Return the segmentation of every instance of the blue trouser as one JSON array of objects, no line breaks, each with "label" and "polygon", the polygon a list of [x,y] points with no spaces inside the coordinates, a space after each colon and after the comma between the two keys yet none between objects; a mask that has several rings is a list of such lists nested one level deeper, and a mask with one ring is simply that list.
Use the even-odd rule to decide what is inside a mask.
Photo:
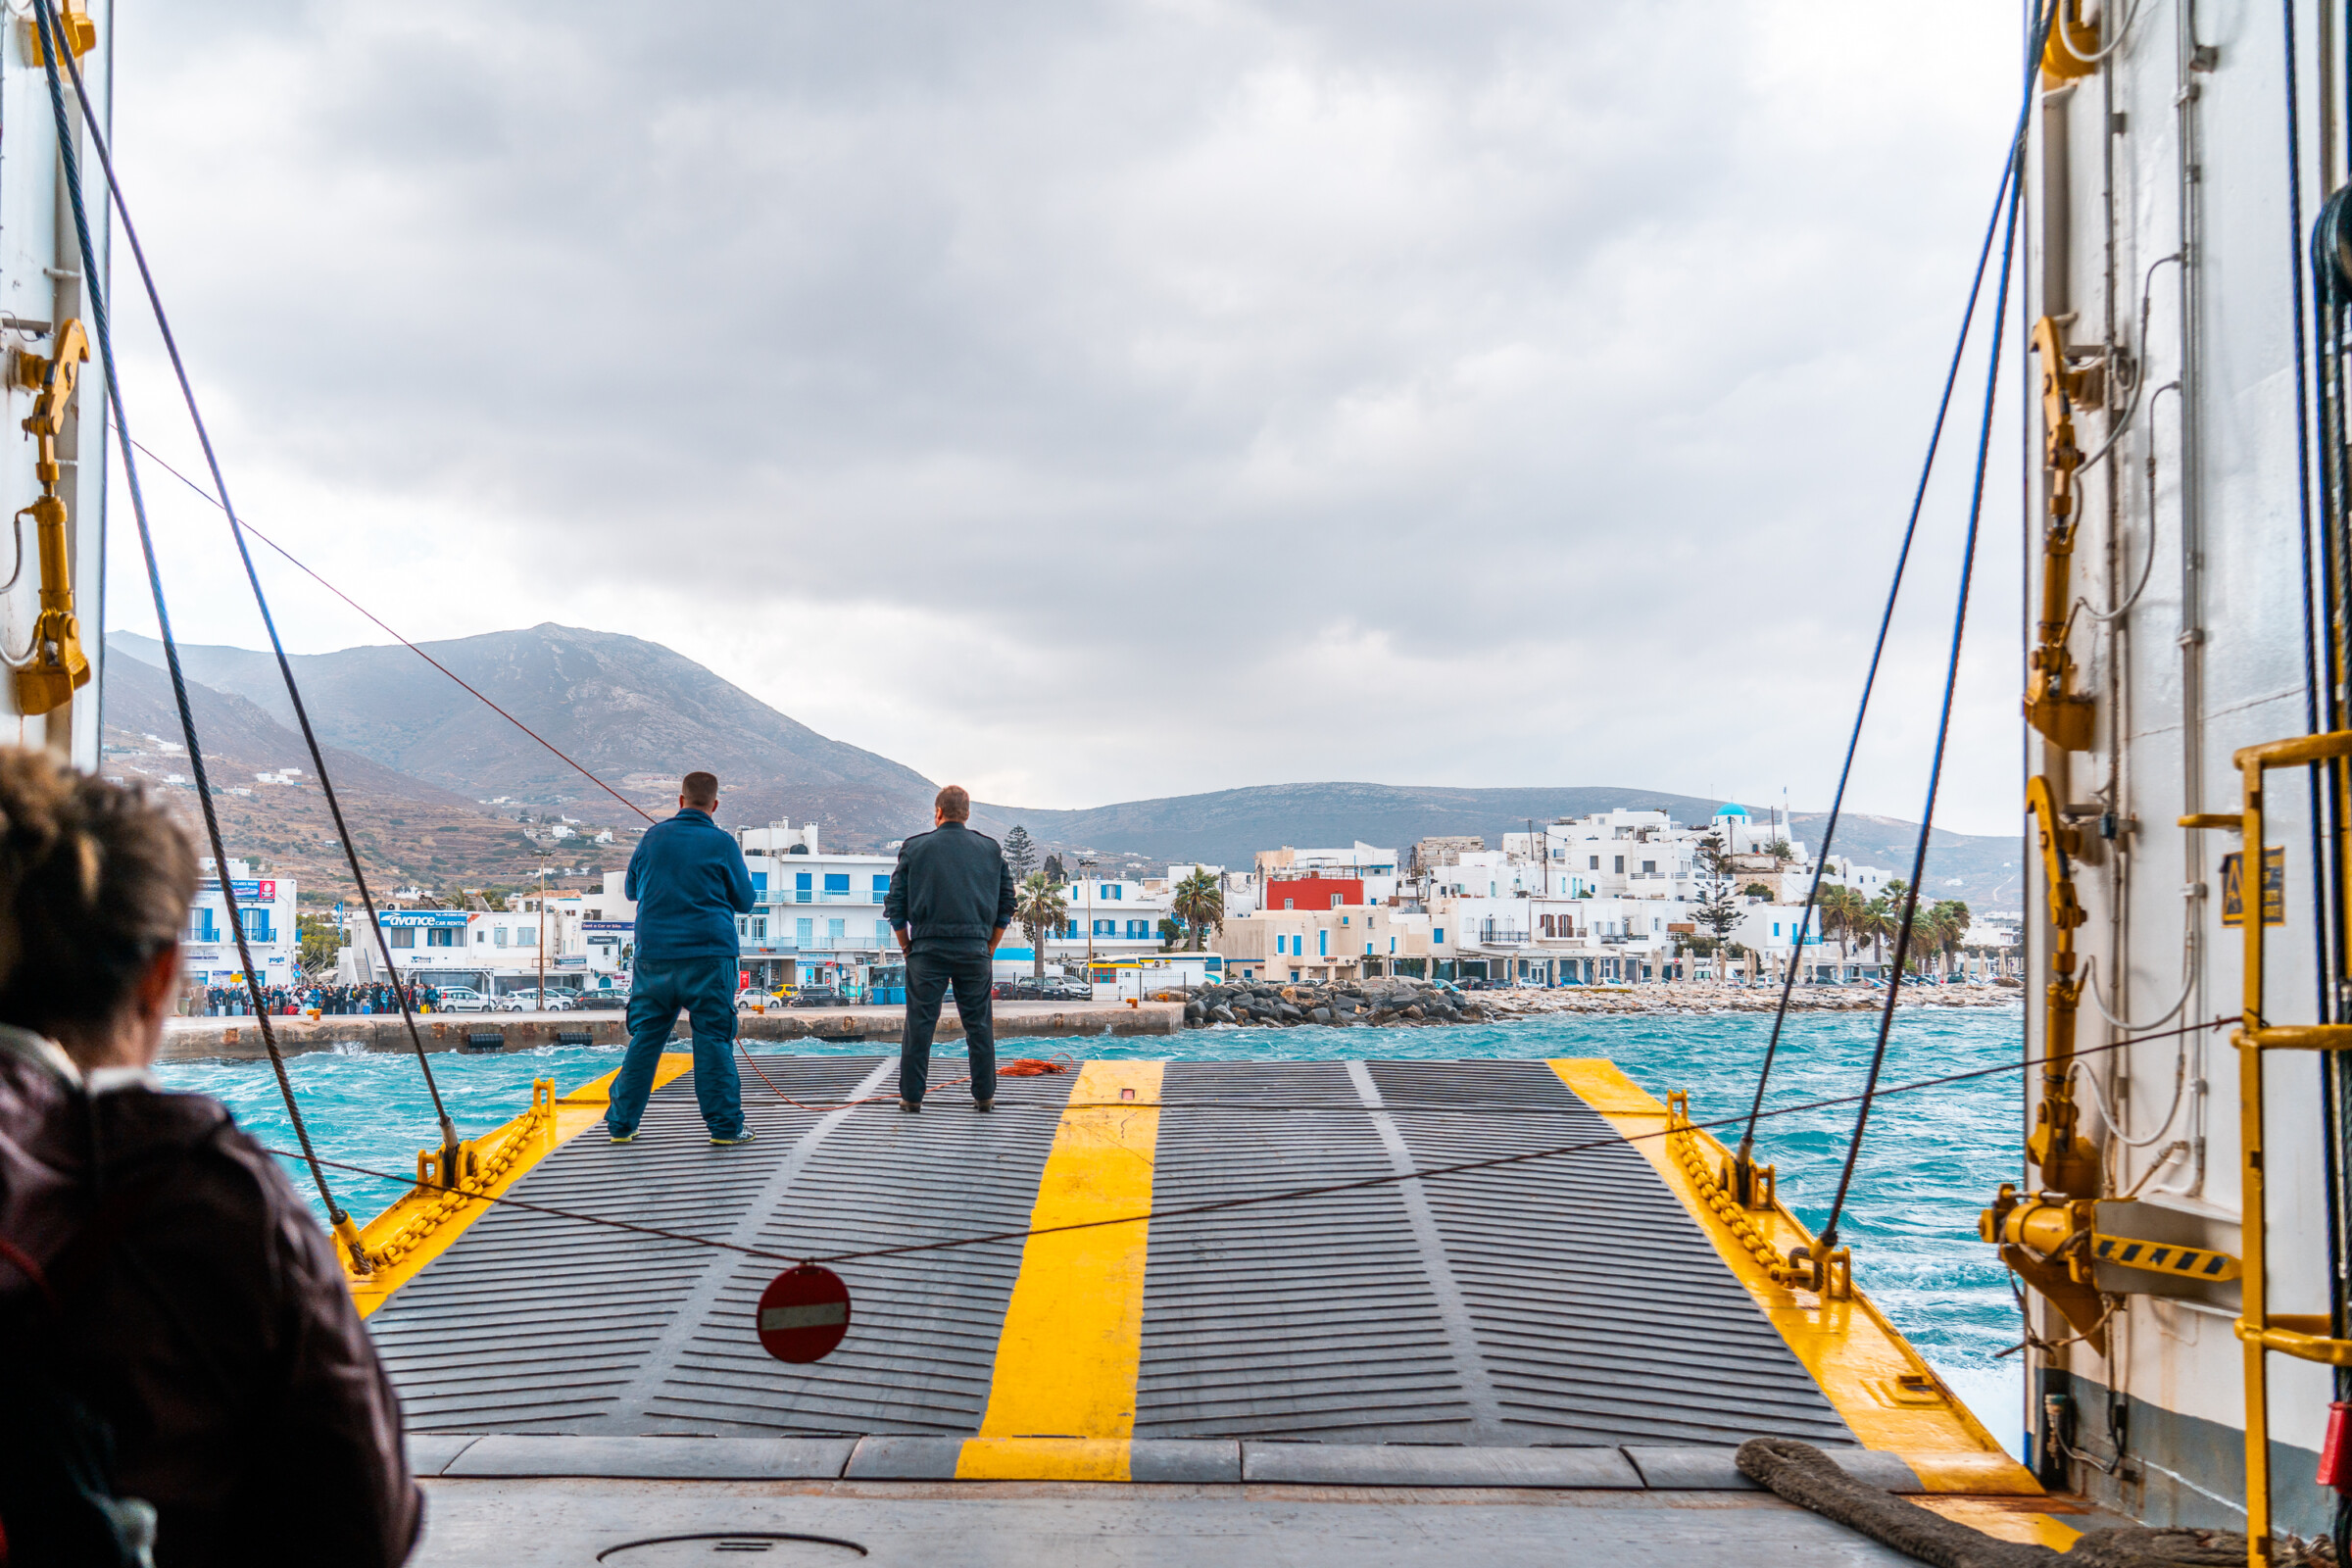
[{"label": "blue trouser", "polygon": [[984,944],[941,950],[928,949],[919,943],[906,956],[906,1017],[902,1050],[900,1084],[901,1098],[919,1103],[926,1093],[931,1046],[944,998],[952,983],[965,1033],[971,1066],[971,1085],[975,1101],[993,1099],[996,1085],[992,1004],[993,955]]},{"label": "blue trouser", "polygon": [[743,1130],[740,1084],[733,1056],[736,1023],[733,1004],[740,962],[734,955],[718,955],[654,962],[639,958],[635,964],[627,1018],[631,1039],[612,1089],[606,1121],[614,1133],[633,1131],[643,1113],[661,1054],[681,1009],[689,1013],[692,1025],[695,1085],[699,1107],[711,1137],[737,1137]]}]

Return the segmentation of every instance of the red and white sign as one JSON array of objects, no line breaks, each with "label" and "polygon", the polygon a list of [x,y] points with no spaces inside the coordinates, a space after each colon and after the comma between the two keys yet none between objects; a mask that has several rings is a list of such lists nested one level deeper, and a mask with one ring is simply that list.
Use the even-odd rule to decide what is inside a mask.
[{"label": "red and white sign", "polygon": [[261,902],[274,903],[276,899],[275,883],[273,879],[263,879],[258,882],[258,897]]},{"label": "red and white sign", "polygon": [[762,1292],[756,1312],[757,1335],[763,1349],[782,1362],[808,1363],[822,1359],[841,1344],[851,1321],[850,1297],[845,1283],[830,1270],[811,1264],[804,1264],[777,1275]]}]

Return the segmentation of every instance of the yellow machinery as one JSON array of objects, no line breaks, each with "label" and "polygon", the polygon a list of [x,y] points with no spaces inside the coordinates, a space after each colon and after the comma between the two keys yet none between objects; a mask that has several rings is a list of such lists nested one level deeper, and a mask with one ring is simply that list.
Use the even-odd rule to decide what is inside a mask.
[{"label": "yellow machinery", "polygon": [[58,334],[55,354],[45,359],[25,354],[19,359],[19,378],[39,390],[33,411],[22,424],[38,442],[36,474],[42,486],[41,496],[16,515],[32,514],[36,529],[40,607],[28,662],[15,672],[15,692],[20,712],[36,716],[71,704],[74,692],[91,679],[91,665],[81,646],[73,596],[67,508],[56,492],[61,472],[55,442],[63,432],[80,365],[88,360],[87,339],[79,319],[66,322]]},{"label": "yellow machinery", "polygon": [[2267,1300],[2265,1118],[2265,1053],[2278,1050],[2352,1051],[2352,1024],[2271,1025],[2267,1017],[2264,981],[2265,944],[2262,894],[2264,773],[2270,769],[2302,767],[2352,757],[2352,730],[2289,738],[2236,751],[2232,758],[2242,776],[2242,814],[2184,819],[2184,825],[2225,826],[2241,831],[2244,859],[2243,998],[2240,1021],[2232,1036],[2240,1066],[2241,1221],[2243,1237],[2242,1305],[2234,1330],[2244,1348],[2245,1470],[2249,1562],[2257,1567],[2268,1561],[2272,1530],[2271,1464],[2266,1358],[2272,1351],[2334,1367],[2352,1366],[2352,1339],[2333,1339],[2328,1316],[2270,1314]]},{"label": "yellow machinery", "polygon": [[2030,724],[2063,752],[2087,750],[2092,739],[2093,699],[2072,690],[2076,665],[2065,645],[2071,617],[2071,563],[2077,529],[2075,477],[2084,459],[2076,442],[2071,410],[2099,380],[2098,370],[2070,368],[2056,320],[2044,316],[2034,328],[2033,346],[2040,365],[2040,390],[2045,428],[2045,464],[2050,476],[2039,612],[2024,712]]}]

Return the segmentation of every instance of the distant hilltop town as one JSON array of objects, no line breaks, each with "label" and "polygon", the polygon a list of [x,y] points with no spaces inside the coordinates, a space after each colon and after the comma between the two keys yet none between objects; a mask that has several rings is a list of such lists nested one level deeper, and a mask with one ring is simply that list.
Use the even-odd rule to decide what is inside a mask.
[{"label": "distant hilltop town", "polygon": [[[1778,818],[1757,818],[1734,804],[1703,823],[1681,823],[1662,810],[1617,809],[1536,824],[1490,847],[1481,836],[1426,837],[1402,852],[1358,842],[1342,849],[1263,849],[1250,868],[1171,863],[1159,877],[1111,872],[1089,859],[1041,855],[1017,825],[1004,840],[1021,890],[1021,917],[997,954],[1001,979],[1062,975],[1100,986],[1123,970],[1178,962],[1197,978],[1332,985],[1386,977],[1551,987],[1747,978],[1837,985],[1886,977],[1904,888],[1886,869],[1833,858],[1810,922],[1803,915],[1815,858]],[[625,988],[633,955],[634,908],[615,870],[595,890],[446,900],[401,888],[379,907],[384,944],[401,978],[436,988],[463,987],[485,996]],[[786,821],[735,830],[759,903],[738,921],[744,985],[754,988],[827,987],[846,1000],[889,1001],[904,976],[883,908],[895,855],[828,852],[816,824]],[[296,929],[296,885],[231,863],[252,953],[270,982],[384,980],[376,940],[349,902],[305,946]],[[1923,895],[1911,957],[1918,971],[1982,979],[2014,972],[2015,924]],[[219,883],[208,883],[190,922],[190,980],[227,985],[237,972]]]}]

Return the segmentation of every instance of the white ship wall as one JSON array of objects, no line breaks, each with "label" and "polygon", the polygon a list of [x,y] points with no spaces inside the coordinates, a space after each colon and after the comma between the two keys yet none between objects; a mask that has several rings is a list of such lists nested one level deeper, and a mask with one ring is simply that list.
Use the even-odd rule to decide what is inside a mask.
[{"label": "white ship wall", "polygon": [[[2079,611],[2070,645],[2098,707],[2094,749],[2068,756],[2028,731],[2028,768],[2050,776],[2060,800],[2111,810],[2133,826],[2103,842],[2092,819],[2075,881],[2088,918],[2076,937],[2110,1012],[2155,1030],[2239,1011],[2242,933],[2221,925],[2221,857],[2238,848],[2234,835],[2178,828],[2181,814],[2240,808],[2233,749],[2307,731],[2291,288],[2304,252],[2289,211],[2284,41],[2277,8],[2143,0],[2129,37],[2098,74],[2041,96],[2024,164],[2029,245],[2025,321],[2075,312],[2069,345],[2113,341],[2142,365],[2139,409],[2111,458],[2083,483],[2073,591],[2104,609],[2126,601],[2154,554],[2145,592],[2109,629]],[[2243,1363],[2230,1290],[2201,1301],[2127,1297],[2106,1358],[2076,1343],[2036,1357],[2026,1425],[2040,1430],[2037,1388],[2076,1396],[2075,1448],[2109,1460],[2108,1395],[2122,1396],[2125,1462],[2113,1477],[2078,1462],[2072,1478],[2114,1505],[2159,1522],[2242,1523]],[[2154,1135],[2173,1100],[2179,1043],[2162,1039],[2092,1058],[2121,1128],[2083,1121],[2105,1157],[2107,1195],[2139,1190],[2178,1236],[2239,1251],[2237,1061],[2225,1030],[2188,1041],[2189,1103],[2150,1149],[2122,1146]],[[2318,1061],[2307,1054],[2273,1054],[2267,1102],[2273,1312],[2328,1311]],[[2310,802],[2304,774],[2273,773],[2266,796],[2269,843],[2286,847],[2286,924],[2269,930],[2268,1005],[2273,1022],[2316,1020]],[[2276,1522],[2307,1534],[2324,1526],[2324,1502],[2311,1479],[2330,1395],[2327,1369],[2273,1356],[2271,1380]],[[2322,195],[2316,153],[2322,90],[2318,7],[2306,7],[2302,67],[2304,230]],[[2028,933],[2029,1054],[2040,1054],[2051,932],[2037,875]],[[2038,606],[2042,480],[2036,411],[2026,549],[2034,567],[2020,628],[2030,647]],[[2091,1049],[2123,1036],[2083,998],[2078,1044]],[[2116,427],[2114,415],[2077,411],[2078,444],[2092,453]],[[2070,1336],[2065,1321],[2034,1298],[2036,1332],[2054,1342]],[[2020,348],[2025,390],[2037,388],[2038,362]],[[2182,990],[2185,963],[2194,976],[2179,1017],[2160,1021]],[[2139,295],[2154,269],[2143,338]],[[2190,1145],[2152,1172],[2171,1144]],[[2038,863],[2029,817],[2028,864]]]}]

